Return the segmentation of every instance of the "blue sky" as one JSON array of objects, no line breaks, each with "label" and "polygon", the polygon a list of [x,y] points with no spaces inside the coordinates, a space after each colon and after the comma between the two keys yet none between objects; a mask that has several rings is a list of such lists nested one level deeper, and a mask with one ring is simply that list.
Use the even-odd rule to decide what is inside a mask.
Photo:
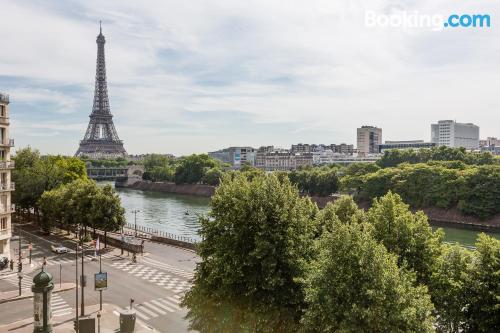
[{"label": "blue sky", "polygon": [[[0,23],[0,90],[11,95],[11,135],[16,141],[17,148],[29,145],[47,153],[73,154],[85,132],[93,98],[98,21],[102,19],[106,45],[107,74],[111,108],[118,133],[129,153],[172,153],[177,155],[204,152],[235,145],[272,145],[286,147],[294,143],[355,143],[356,127],[367,124],[383,127],[383,140],[430,139],[430,124],[440,119],[455,119],[462,122],[474,122],[481,127],[481,137],[500,136],[500,46],[497,25],[500,4],[490,1],[398,0],[250,1],[219,0],[203,1],[96,1],[16,1],[0,0],[2,19]],[[370,28],[364,25],[365,10],[388,12],[394,9],[432,14],[469,13],[486,13],[491,15],[491,29],[461,29],[434,31],[430,29]]]}]

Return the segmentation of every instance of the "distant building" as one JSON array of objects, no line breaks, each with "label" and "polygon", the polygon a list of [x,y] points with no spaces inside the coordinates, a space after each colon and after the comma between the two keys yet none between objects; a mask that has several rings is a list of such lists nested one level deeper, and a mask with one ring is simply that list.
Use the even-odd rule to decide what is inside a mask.
[{"label": "distant building", "polygon": [[301,153],[322,152],[327,150],[331,150],[334,153],[348,155],[352,155],[354,152],[354,146],[343,143],[339,144],[332,144],[328,145],[322,144],[304,144],[300,143],[295,145],[292,145],[290,151],[293,153]]},{"label": "distant building", "polygon": [[14,210],[14,206],[11,202],[11,193],[15,188],[14,184],[11,180],[11,171],[14,167],[14,163],[10,157],[10,150],[14,145],[14,140],[10,139],[9,130],[10,121],[9,114],[9,95],[0,93],[0,256],[6,257],[10,259],[10,239],[12,235],[11,219],[11,215]]},{"label": "distant building", "polygon": [[485,147],[496,146],[500,147],[500,140],[495,137],[487,137],[487,139],[479,141],[479,146],[481,147]]},{"label": "distant building", "polygon": [[293,170],[305,166],[313,166],[313,153],[293,153],[287,150],[277,150],[273,151],[264,153],[264,162],[262,168],[268,171],[281,170]]},{"label": "distant building", "polygon": [[370,154],[374,154],[378,153],[378,145],[382,144],[382,129],[377,127],[371,126],[363,126],[357,129],[357,151],[359,156],[365,156]]},{"label": "distant building", "polygon": [[394,149],[410,149],[431,148],[436,146],[436,143],[430,142],[425,142],[422,140],[412,140],[410,141],[387,141],[383,144],[378,145],[378,152],[382,154],[385,150]]},{"label": "distant building", "polygon": [[229,164],[234,168],[239,169],[241,165],[246,163],[254,166],[256,163],[256,149],[251,147],[230,147],[225,149],[224,149],[213,152],[209,152],[208,155],[213,158]]},{"label": "distant building", "polygon": [[458,123],[452,120],[441,120],[436,124],[431,124],[431,142],[435,143],[438,146],[445,146],[455,148],[462,147],[471,150],[479,148],[479,127],[471,123]]}]

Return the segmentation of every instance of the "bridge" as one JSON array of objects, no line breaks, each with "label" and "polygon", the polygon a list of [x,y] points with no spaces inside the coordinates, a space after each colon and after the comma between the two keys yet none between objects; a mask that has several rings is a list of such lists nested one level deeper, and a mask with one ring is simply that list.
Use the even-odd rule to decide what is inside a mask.
[{"label": "bridge", "polygon": [[128,167],[97,167],[87,166],[87,176],[92,179],[97,180],[114,180],[123,177],[127,177]]}]

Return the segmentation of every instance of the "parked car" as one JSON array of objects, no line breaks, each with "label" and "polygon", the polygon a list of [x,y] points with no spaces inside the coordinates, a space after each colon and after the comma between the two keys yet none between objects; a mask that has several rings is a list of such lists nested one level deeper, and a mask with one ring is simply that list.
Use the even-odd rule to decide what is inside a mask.
[{"label": "parked car", "polygon": [[2,270],[8,267],[9,261],[7,257],[2,256],[1,258],[0,256],[0,270]]},{"label": "parked car", "polygon": [[69,249],[60,244],[58,245],[52,245],[51,247],[52,251],[58,254],[68,253],[69,251]]}]

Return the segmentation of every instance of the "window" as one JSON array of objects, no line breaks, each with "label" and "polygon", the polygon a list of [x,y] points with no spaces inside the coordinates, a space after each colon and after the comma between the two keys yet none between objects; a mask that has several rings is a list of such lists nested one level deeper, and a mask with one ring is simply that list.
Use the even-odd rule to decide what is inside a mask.
[{"label": "window", "polygon": [[5,117],[5,107],[4,105],[0,105],[0,115],[1,117]]},{"label": "window", "polygon": [[0,230],[6,230],[7,228],[7,218],[5,217],[3,218],[1,218],[0,223]]}]

